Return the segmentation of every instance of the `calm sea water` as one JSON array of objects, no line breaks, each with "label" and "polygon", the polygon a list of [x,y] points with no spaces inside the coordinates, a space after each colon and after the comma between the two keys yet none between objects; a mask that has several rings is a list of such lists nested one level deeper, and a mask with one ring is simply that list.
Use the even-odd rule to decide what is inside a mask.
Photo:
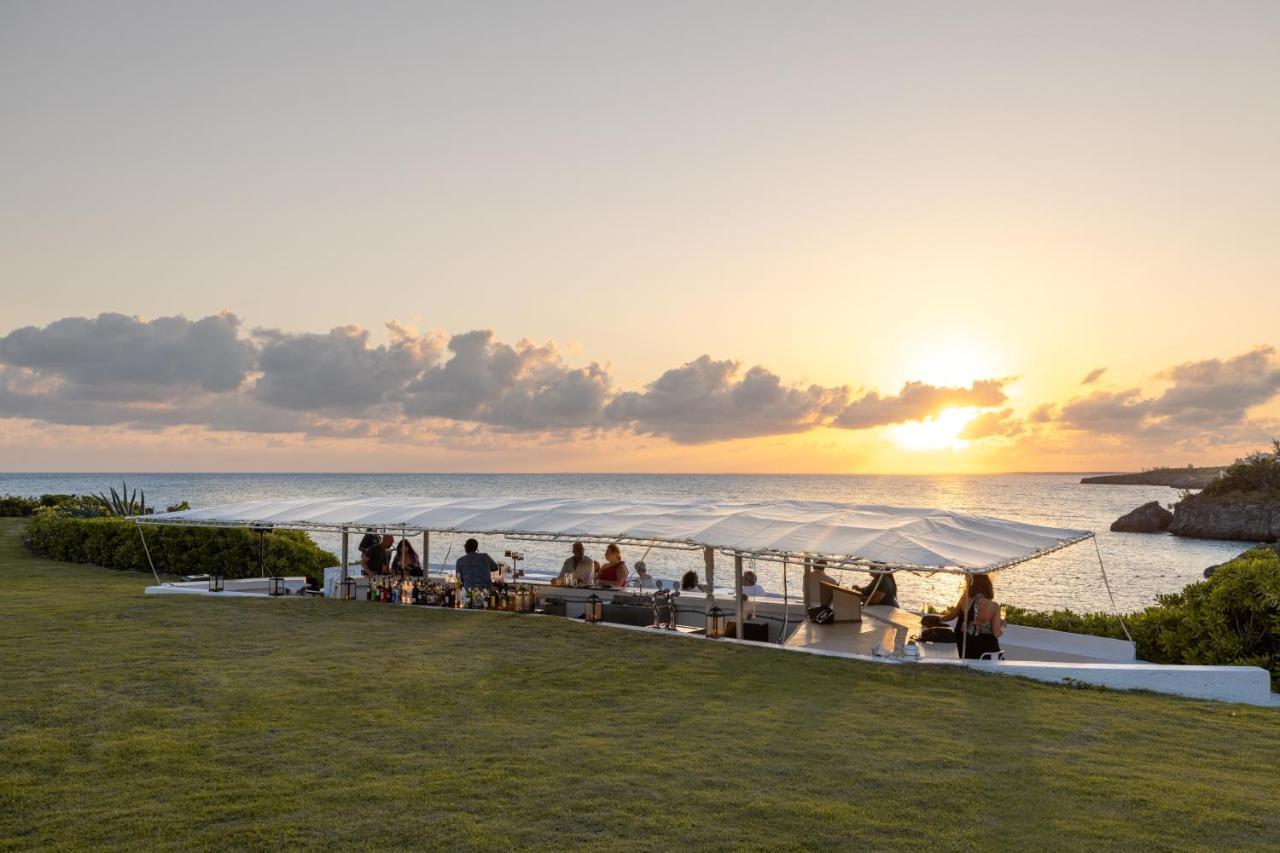
[{"label": "calm sea water", "polygon": [[[1123,611],[1147,606],[1159,593],[1175,591],[1202,577],[1203,569],[1243,551],[1245,544],[1180,538],[1164,535],[1110,533],[1108,527],[1115,518],[1147,501],[1173,502],[1178,493],[1166,487],[1082,485],[1078,474],[894,476],[620,475],[554,474],[94,474],[0,474],[0,494],[80,493],[103,490],[126,479],[130,486],[145,489],[148,503],[160,507],[186,499],[193,507],[246,499],[397,494],[443,497],[494,496],[542,496],[668,498],[706,497],[733,500],[804,499],[935,507],[1094,531],[1118,604]],[[1002,603],[1045,609],[1110,610],[1094,547],[1089,541],[996,575],[997,594]],[[951,603],[959,582],[952,576],[898,576],[903,606]],[[688,568],[700,568],[701,558],[687,553],[655,550],[645,558],[652,575],[675,579]],[[565,555],[563,545],[511,543],[526,553],[530,570],[557,567]],[[783,591],[781,566],[762,562],[755,568],[769,591]],[[456,557],[461,545],[454,537],[434,536],[432,560]],[[481,547],[498,555],[507,546],[499,537],[490,537]],[[336,549],[336,537],[316,536],[323,546]],[[846,580],[865,581],[850,571]],[[625,555],[633,563],[641,554],[629,553]],[[797,574],[789,575],[793,595]]]}]

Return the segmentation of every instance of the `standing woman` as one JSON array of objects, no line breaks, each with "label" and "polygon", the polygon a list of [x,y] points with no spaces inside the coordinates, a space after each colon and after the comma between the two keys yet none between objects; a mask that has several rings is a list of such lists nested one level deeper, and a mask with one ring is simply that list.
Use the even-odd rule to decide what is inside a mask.
[{"label": "standing woman", "polygon": [[607,547],[605,553],[605,562],[601,566],[597,574],[597,581],[601,584],[608,587],[621,588],[625,586],[629,570],[621,555],[619,546],[615,543]]},{"label": "standing woman", "polygon": [[402,537],[397,547],[396,553],[391,562],[391,570],[393,574],[398,573],[402,576],[419,577],[423,575],[421,560],[413,546],[406,537]]},{"label": "standing woman", "polygon": [[956,643],[959,656],[966,659],[982,659],[985,654],[1000,660],[1004,658],[997,639],[1002,635],[1006,622],[1001,616],[999,605],[994,600],[993,582],[987,574],[966,575],[961,595],[956,605],[940,616],[944,620],[956,619]]}]

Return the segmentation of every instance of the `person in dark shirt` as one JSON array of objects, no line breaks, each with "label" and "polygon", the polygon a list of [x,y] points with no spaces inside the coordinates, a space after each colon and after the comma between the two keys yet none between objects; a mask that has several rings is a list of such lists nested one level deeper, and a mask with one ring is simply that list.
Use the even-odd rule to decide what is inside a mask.
[{"label": "person in dark shirt", "polygon": [[492,586],[491,573],[497,571],[498,567],[494,560],[486,553],[478,552],[478,543],[476,539],[470,537],[464,544],[465,555],[457,559],[455,566],[463,587],[488,589]]},{"label": "person in dark shirt", "polygon": [[893,572],[873,574],[869,583],[862,587],[853,587],[863,594],[863,605],[883,605],[898,608],[896,583]]},{"label": "person in dark shirt", "polygon": [[373,528],[367,528],[365,534],[359,542],[358,549],[361,556],[361,565],[363,572],[367,575],[381,574],[385,565],[381,558],[380,549],[381,537],[374,532]]}]

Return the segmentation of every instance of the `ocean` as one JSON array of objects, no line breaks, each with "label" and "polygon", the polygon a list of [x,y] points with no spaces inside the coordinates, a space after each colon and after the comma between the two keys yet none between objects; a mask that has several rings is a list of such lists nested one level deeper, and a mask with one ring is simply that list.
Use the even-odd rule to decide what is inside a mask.
[{"label": "ocean", "polygon": [[[804,499],[944,508],[1030,522],[1097,531],[1097,542],[1119,609],[1137,610],[1201,577],[1205,567],[1222,562],[1245,549],[1246,543],[1188,539],[1166,535],[1110,533],[1109,524],[1124,513],[1152,499],[1168,505],[1179,495],[1168,487],[1083,485],[1078,474],[939,475],[929,476],[852,475],[478,474],[286,474],[0,473],[0,494],[30,495],[103,491],[123,481],[146,492],[147,503],[159,509],[185,499],[194,507],[238,500],[317,496],[419,495],[437,497],[500,496],[541,496],[667,498],[703,497],[730,500]],[[995,575],[999,602],[1037,609],[1112,610],[1093,544],[1086,542]],[[920,576],[901,574],[898,581],[903,606],[946,605],[954,601],[959,580],[949,575]],[[498,556],[509,546],[525,552],[529,570],[553,570],[564,560],[565,545],[503,541],[499,536],[482,539],[482,548]],[[676,579],[688,568],[701,568],[700,556],[656,549],[644,557],[652,575]],[[763,587],[781,594],[785,582],[781,565],[762,562],[755,567]],[[435,535],[430,559],[438,563],[448,551],[451,561],[462,547],[455,537]],[[798,570],[792,568],[786,578],[791,595],[797,592]],[[336,550],[336,537],[315,536],[321,545]],[[862,584],[867,576],[847,571],[845,580]],[[625,558],[634,563],[642,554],[626,552]]]}]

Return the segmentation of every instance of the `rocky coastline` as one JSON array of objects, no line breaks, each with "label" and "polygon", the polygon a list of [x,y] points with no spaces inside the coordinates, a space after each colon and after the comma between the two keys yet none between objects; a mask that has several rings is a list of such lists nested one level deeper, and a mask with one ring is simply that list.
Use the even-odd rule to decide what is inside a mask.
[{"label": "rocky coastline", "polygon": [[1160,468],[1134,473],[1114,474],[1085,477],[1080,480],[1081,484],[1122,485],[1150,485],[1167,486],[1173,488],[1198,490],[1204,488],[1215,479],[1225,470],[1224,466],[1197,468]]},{"label": "rocky coastline", "polygon": [[1168,528],[1169,533],[1180,536],[1254,542],[1280,542],[1280,502],[1238,503],[1189,498],[1181,501],[1174,506],[1173,518]]}]

